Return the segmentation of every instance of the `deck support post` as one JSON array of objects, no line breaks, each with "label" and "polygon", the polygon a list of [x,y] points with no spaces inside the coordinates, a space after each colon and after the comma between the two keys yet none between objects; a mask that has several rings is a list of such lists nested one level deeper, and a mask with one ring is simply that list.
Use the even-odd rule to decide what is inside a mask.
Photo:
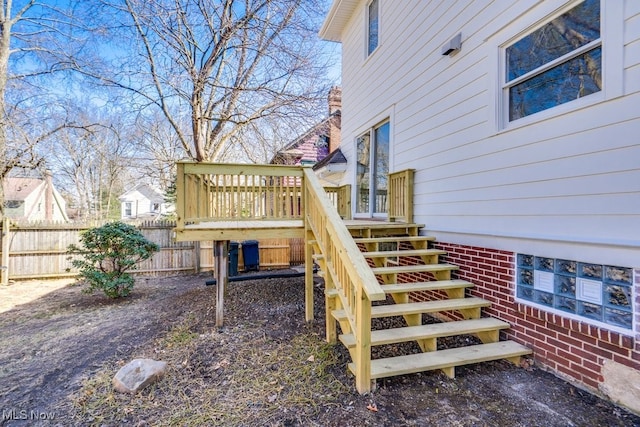
[{"label": "deck support post", "polygon": [[227,250],[229,241],[214,241],[214,257],[216,285],[216,327],[223,328],[224,300],[224,296],[226,285],[228,281],[228,250]]},{"label": "deck support post", "polygon": [[314,272],[313,248],[309,241],[312,237],[312,232],[309,230],[305,230],[305,307],[305,318],[306,322],[312,322],[314,319],[314,283],[313,278]]}]

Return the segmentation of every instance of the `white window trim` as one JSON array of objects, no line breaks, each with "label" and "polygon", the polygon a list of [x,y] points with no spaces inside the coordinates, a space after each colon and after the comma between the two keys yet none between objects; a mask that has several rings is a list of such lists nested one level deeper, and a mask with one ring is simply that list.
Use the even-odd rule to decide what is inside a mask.
[{"label": "white window trim", "polygon": [[[352,140],[352,151],[354,158],[353,165],[350,171],[351,176],[349,182],[352,184],[351,189],[352,193],[351,198],[353,202],[351,207],[352,211],[353,218],[369,218],[369,214],[360,213],[356,213],[357,209],[357,190],[355,185],[357,177],[356,161],[357,151],[357,138],[367,132],[369,132],[386,122],[390,123],[389,146],[389,173],[394,172],[394,158],[395,108],[395,104],[374,116],[374,118],[358,128]],[[378,213],[373,216],[377,218],[386,218],[388,214],[382,214]]]},{"label": "white window trim", "polygon": [[367,59],[374,55],[378,50],[381,44],[381,5],[382,1],[378,0],[378,34],[376,47],[369,53],[369,8],[373,0],[369,0],[366,4],[365,11],[365,38],[364,51],[365,59]]},{"label": "white window trim", "polygon": [[[594,43],[602,46],[602,72],[603,88],[600,92],[532,114],[511,122],[507,120],[508,100],[503,89],[505,78],[505,49],[511,44],[534,31],[582,2],[583,0],[550,0],[539,3],[487,39],[487,44],[492,47],[489,57],[490,65],[488,74],[489,78],[489,134],[494,135],[520,128],[616,98],[624,94],[624,69],[623,64],[624,42],[624,9],[621,3],[601,0],[601,36],[599,41]],[[565,56],[574,56],[577,50]],[[593,48],[593,44],[587,45]]]}]

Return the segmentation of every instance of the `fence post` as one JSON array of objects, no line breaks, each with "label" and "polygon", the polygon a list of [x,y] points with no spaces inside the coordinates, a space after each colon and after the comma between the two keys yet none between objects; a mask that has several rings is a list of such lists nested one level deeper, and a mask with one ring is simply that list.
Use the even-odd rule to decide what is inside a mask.
[{"label": "fence post", "polygon": [[9,256],[10,240],[9,235],[10,229],[9,218],[5,217],[2,220],[2,241],[0,271],[1,278],[0,283],[6,286],[9,282]]}]

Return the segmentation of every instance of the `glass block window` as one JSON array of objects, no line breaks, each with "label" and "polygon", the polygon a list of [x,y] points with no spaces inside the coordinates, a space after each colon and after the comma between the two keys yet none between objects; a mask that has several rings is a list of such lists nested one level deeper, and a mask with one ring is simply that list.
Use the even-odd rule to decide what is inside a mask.
[{"label": "glass block window", "polygon": [[516,294],[519,299],[532,302],[542,306],[608,325],[631,330],[633,326],[633,272],[631,268],[587,263],[570,260],[549,258],[525,254],[517,254]]}]

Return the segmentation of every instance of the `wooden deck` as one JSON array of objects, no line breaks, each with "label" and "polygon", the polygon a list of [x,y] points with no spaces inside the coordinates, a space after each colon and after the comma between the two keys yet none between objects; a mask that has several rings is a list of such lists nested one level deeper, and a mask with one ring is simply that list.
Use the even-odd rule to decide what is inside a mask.
[{"label": "wooden deck", "polygon": [[[178,163],[176,241],[214,241],[216,281],[216,326],[223,326],[224,285],[227,281],[227,241],[234,240],[276,238],[304,238],[305,246],[305,320],[313,320],[314,291],[313,266],[317,263],[324,281],[326,336],[328,342],[337,343],[339,338],[346,346],[352,359],[349,368],[355,375],[356,389],[361,393],[370,392],[373,379],[428,370],[439,369],[452,378],[457,366],[497,359],[507,359],[515,363],[532,350],[514,342],[500,340],[500,331],[508,326],[504,321],[481,318],[481,309],[491,305],[490,301],[468,295],[466,291],[473,283],[451,277],[457,266],[439,261],[444,252],[429,246],[434,237],[422,235],[423,224],[413,224],[413,172],[409,170],[390,175],[388,221],[373,219],[350,219],[350,191],[326,192],[310,168],[258,165],[231,165]],[[424,353],[372,360],[371,346],[414,340]],[[462,348],[438,350],[438,338],[460,334],[474,334],[482,343]],[[404,318],[405,327],[387,331],[371,330],[371,319],[389,316]],[[422,324],[424,314],[449,320],[451,324]],[[413,300],[412,295],[427,291],[423,301]]]},{"label": "wooden deck", "polygon": [[209,221],[186,225],[180,230],[176,230],[176,241],[190,241],[213,240],[213,241],[228,240],[266,239],[271,238],[304,238],[304,224],[302,220],[242,220],[228,221]]},{"label": "wooden deck", "polygon": [[[236,240],[276,238],[304,238],[304,225],[303,220],[254,220],[208,221],[185,225],[183,229],[176,231],[176,241],[219,240]],[[369,229],[380,230],[383,234],[386,230],[398,228],[400,224],[387,222],[375,219],[351,219],[342,221],[348,229]]]}]

